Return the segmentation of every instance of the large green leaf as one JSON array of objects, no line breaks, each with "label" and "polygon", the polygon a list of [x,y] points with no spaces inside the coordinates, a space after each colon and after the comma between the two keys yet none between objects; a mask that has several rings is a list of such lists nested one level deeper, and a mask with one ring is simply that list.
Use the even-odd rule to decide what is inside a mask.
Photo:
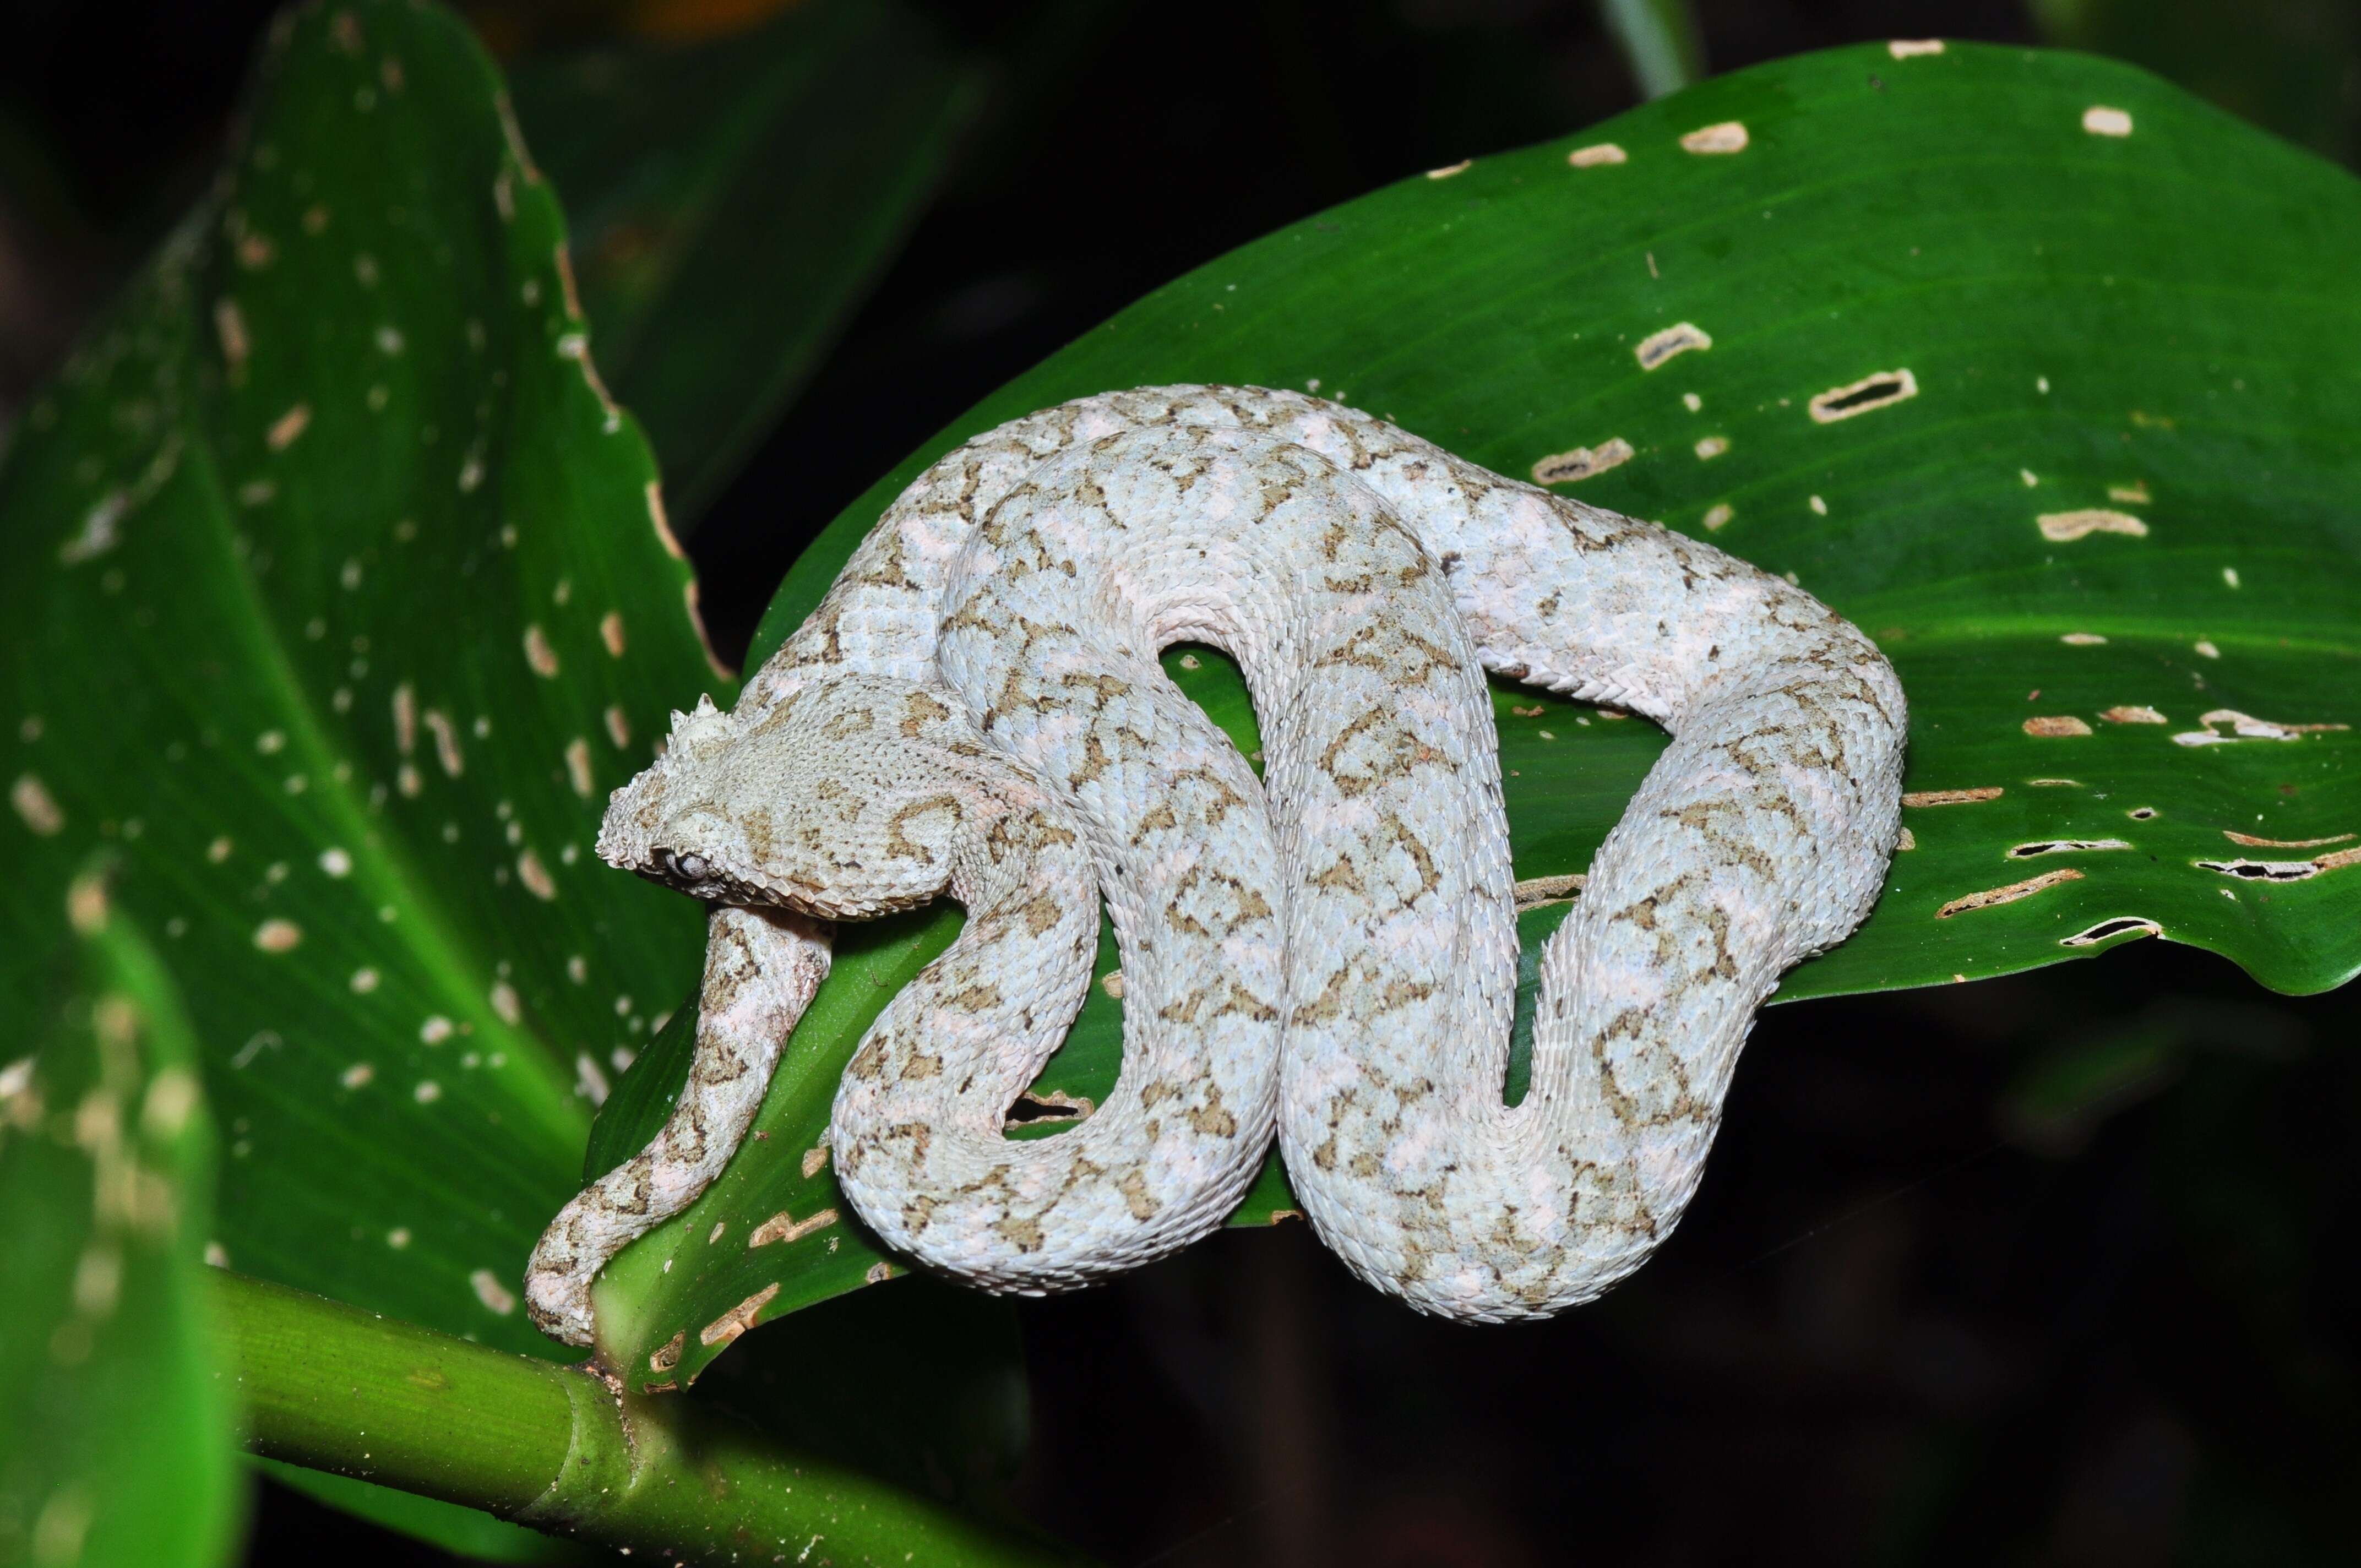
[{"label": "large green leaf", "polygon": [[214,190],[32,409],[0,476],[0,670],[7,788],[0,1021],[24,1038],[39,994],[20,967],[55,921],[68,875],[96,845],[116,850],[115,902],[156,938],[183,995],[226,1146],[215,1241],[235,1267],[521,1351],[549,1353],[517,1305],[523,1263],[540,1227],[574,1190],[593,1095],[697,975],[701,924],[692,905],[604,870],[589,851],[605,794],[647,761],[669,704],[715,686],[685,597],[689,576],[664,535],[647,444],[598,390],[565,271],[560,212],[507,119],[497,77],[468,32],[444,11],[382,0],[302,12],[273,33],[232,159]]},{"label": "large green leaf", "polygon": [[568,201],[580,293],[616,396],[642,422],[662,460],[667,494],[684,533],[806,380],[917,221],[960,131],[977,105],[979,78],[905,6],[873,0],[818,0],[792,7],[753,33],[690,46],[615,45],[519,62],[511,78],[518,115],[548,172]]},{"label": "large green leaf", "polygon": [[[1115,386],[1205,380],[1307,388],[1393,419],[1493,469],[1521,477],[1578,448],[1618,456],[1566,492],[1706,538],[1804,585],[1866,628],[1892,655],[1913,701],[1907,848],[1866,927],[1787,980],[1784,999],[2007,973],[2152,932],[2224,953],[2282,990],[2334,986],[2361,963],[2361,736],[2294,726],[2361,723],[2361,185],[2137,71],[2075,55],[1899,43],[1798,57],[1706,83],[1570,139],[1411,179],[1242,248],[1150,296],[984,401],[850,507],[788,576],[755,644],[760,659],[807,613],[894,493],[954,442],[1021,412]],[[829,1198],[800,1173],[873,993],[945,937],[940,916],[843,959],[803,1025],[766,1113],[768,1134],[685,1219],[618,1260],[601,1305],[640,1352],[779,1281],[770,1315],[835,1284],[786,1255],[664,1275],[658,1263]],[[1579,874],[1663,742],[1648,725],[1505,685],[1496,689],[1516,866],[1530,880]],[[1095,1098],[1114,1080],[1119,1012],[1102,990],[1035,1092]],[[1246,745],[1251,719],[1233,675],[1201,659],[1189,689]],[[1524,916],[1529,949],[1565,915],[1562,903]],[[1267,1183],[1246,1212],[1284,1202]]]},{"label": "large green leaf", "polygon": [[0,1561],[48,1568],[207,1568],[228,1558],[241,1512],[234,1405],[219,1375],[203,1261],[216,1145],[196,1069],[197,1040],[169,972],[93,872],[57,894],[46,933],[33,934],[36,958],[13,977],[19,1023],[0,1073],[0,1247],[8,1288],[0,1296],[0,1333],[15,1350],[18,1372],[0,1386]]}]

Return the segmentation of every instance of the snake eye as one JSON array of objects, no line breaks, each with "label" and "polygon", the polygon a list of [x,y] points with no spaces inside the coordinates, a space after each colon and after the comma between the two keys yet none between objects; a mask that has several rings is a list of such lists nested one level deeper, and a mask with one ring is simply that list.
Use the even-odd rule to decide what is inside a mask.
[{"label": "snake eye", "polygon": [[707,873],[708,867],[704,858],[693,852],[675,856],[672,864],[677,874],[691,880],[701,880]]}]

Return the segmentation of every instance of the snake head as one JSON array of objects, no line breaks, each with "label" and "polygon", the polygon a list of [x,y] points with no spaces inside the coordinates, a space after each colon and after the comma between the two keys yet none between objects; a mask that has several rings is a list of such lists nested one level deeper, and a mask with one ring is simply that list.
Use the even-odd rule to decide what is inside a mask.
[{"label": "snake head", "polygon": [[928,901],[948,883],[952,846],[981,797],[974,777],[983,752],[950,703],[916,682],[838,674],[818,678],[751,723],[717,709],[708,698],[675,720],[659,759],[612,795],[596,848],[606,861],[708,902],[783,907],[823,918],[865,918]]},{"label": "snake head", "polygon": [[597,852],[609,863],[707,900],[738,902],[727,867],[741,857],[732,853],[732,832],[722,806],[729,756],[736,737],[736,722],[704,695],[692,710],[673,712],[671,728],[653,763],[612,795],[598,837]]}]

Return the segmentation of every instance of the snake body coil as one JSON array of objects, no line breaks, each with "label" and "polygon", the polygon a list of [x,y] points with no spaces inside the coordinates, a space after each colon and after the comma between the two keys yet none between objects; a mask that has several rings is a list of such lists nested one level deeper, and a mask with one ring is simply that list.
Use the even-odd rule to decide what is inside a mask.
[{"label": "snake body coil", "polygon": [[[895,778],[933,776],[896,747],[940,744],[926,725],[848,744],[813,724],[771,725],[862,680],[862,700],[945,699],[975,727],[964,811],[982,823],[1071,807],[1125,944],[1126,1056],[1118,1093],[1082,1126],[1042,1143],[991,1146],[1001,1112],[1063,1033],[1088,970],[1073,862],[1063,872],[1020,1024],[938,983],[899,1036],[882,1018],[840,1091],[832,1141],[848,1196],[890,1243],[997,1288],[1053,1289],[1170,1250],[1217,1223],[1252,1170],[1273,1100],[1290,1178],[1315,1228],[1361,1277],[1427,1310],[1480,1321],[1545,1314],[1599,1294],[1662,1242],[1694,1190],[1752,1013],[1789,965],[1843,938],[1872,903],[1896,834],[1904,701],[1889,665],[1857,630],[1800,590],[1696,542],[1495,476],[1383,422],[1316,400],[1253,389],[1172,388],[1106,394],[1013,422],[944,457],[895,501],[809,620],[750,683],[737,708],[617,795],[600,852],[706,897],[849,916],[867,908],[811,846],[856,844],[871,871],[893,860],[885,839],[784,796],[858,754],[871,815],[913,803]],[[1516,953],[1510,873],[1488,695],[1477,662],[1506,675],[1655,718],[1675,738],[1593,862],[1583,898],[1544,950],[1530,1093],[1503,1103]],[[653,1223],[627,1167],[559,1216],[527,1286],[544,1324],[588,1336],[587,1288],[613,1235]],[[1212,641],[1237,656],[1255,697],[1268,761],[1262,787],[1154,667],[1156,650],[1179,640]],[[961,1032],[998,1073],[928,1090],[926,1039]],[[995,987],[1016,973],[961,958],[981,923],[974,905],[961,944],[938,963]],[[1034,866],[1047,847],[1031,839],[1008,860]],[[965,1117],[955,1160],[936,1141]],[[1028,1159],[1059,1179],[1017,1179]]]}]

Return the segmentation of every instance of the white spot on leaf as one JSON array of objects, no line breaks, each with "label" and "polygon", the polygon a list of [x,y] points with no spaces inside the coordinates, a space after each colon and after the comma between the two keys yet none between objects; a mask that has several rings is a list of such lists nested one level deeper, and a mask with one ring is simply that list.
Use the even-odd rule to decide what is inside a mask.
[{"label": "white spot on leaf", "polygon": [[780,1287],[775,1281],[751,1296],[701,1330],[698,1336],[701,1343],[708,1346],[730,1343],[752,1326],[763,1307],[768,1304],[779,1292]]},{"label": "white spot on leaf", "polygon": [[2060,939],[2060,945],[2074,948],[2091,947],[2126,935],[2161,937],[2164,931],[2158,923],[2146,917],[2116,916],[2101,922],[2076,934]]},{"label": "white spot on leaf", "polygon": [[55,836],[64,826],[64,816],[42,781],[30,772],[18,776],[10,788],[10,803],[31,833],[42,837]]},{"label": "white spot on leaf", "polygon": [[2288,840],[2261,838],[2229,829],[2223,829],[2224,838],[2242,846],[2283,849],[2301,849],[2316,848],[2345,842],[2357,836],[2351,831],[2321,838]]},{"label": "white spot on leaf", "polygon": [[470,1273],[469,1282],[478,1299],[487,1309],[499,1315],[507,1316],[515,1310],[518,1298],[502,1285],[492,1270],[480,1268]]},{"label": "white spot on leaf", "polygon": [[1980,803],[2001,797],[2004,794],[2004,786],[1982,786],[1971,788],[1905,793],[1901,797],[1901,805],[1909,807],[1925,807],[1959,804]]},{"label": "white spot on leaf", "polygon": [[1685,351],[1711,349],[1713,340],[1709,334],[1691,323],[1683,322],[1652,334],[1636,345],[1633,352],[1640,367],[1644,371],[1652,370]]},{"label": "white spot on leaf", "polygon": [[1817,423],[1835,422],[1914,398],[1920,391],[1913,371],[1905,368],[1873,373],[1856,381],[1820,392],[1808,400],[1808,413]]},{"label": "white spot on leaf", "polygon": [[448,717],[438,710],[427,709],[420,718],[434,738],[438,760],[446,775],[456,778],[464,772],[464,761],[456,730]]},{"label": "white spot on leaf", "polygon": [[2038,515],[2036,521],[2042,536],[2054,543],[2073,543],[2093,533],[2111,533],[2132,537],[2146,537],[2149,527],[2136,516],[2108,509],[2081,509],[2073,510]]},{"label": "white spot on leaf", "polygon": [[2006,851],[2011,859],[2025,859],[2057,853],[2109,851],[2128,850],[2134,847],[2127,841],[2118,839],[2110,838],[2099,839],[2069,839],[2039,840],[2017,844]]},{"label": "white spot on leaf", "polygon": [[214,316],[217,338],[233,383],[241,378],[250,352],[250,340],[240,306],[235,299],[225,296],[214,302]]},{"label": "white spot on leaf", "polygon": [[281,452],[288,448],[307,428],[313,413],[308,404],[299,403],[289,409],[269,426],[266,433],[266,443],[272,452]]},{"label": "white spot on leaf", "polygon": [[837,1223],[840,1217],[834,1208],[823,1208],[801,1221],[796,1221],[790,1212],[783,1211],[763,1221],[748,1236],[747,1246],[751,1249],[775,1244],[791,1243]]},{"label": "white spot on leaf", "polygon": [[[2283,723],[2258,718],[2235,710],[2222,707],[2202,715],[2199,722],[2207,727],[2204,730],[2178,733],[2171,738],[2177,744],[2194,747],[2233,743],[2244,740],[2294,741],[2308,734],[2348,730],[2351,726],[2344,723]],[[2217,731],[2224,725],[2232,731],[2226,735]]]},{"label": "white spot on leaf", "polygon": [[1627,462],[1635,455],[1632,446],[1621,437],[1614,437],[1596,448],[1581,447],[1541,458],[1532,466],[1532,474],[1536,483],[1546,485],[1574,482],[1590,477]]},{"label": "white spot on leaf", "polygon": [[2013,883],[1965,895],[1949,902],[1937,910],[1937,918],[1949,918],[1959,914],[2018,901],[2065,883],[2083,879],[2085,873],[2077,869],[2064,868]]},{"label": "white spot on leaf", "polygon": [[1697,155],[1731,154],[1743,150],[1750,143],[1749,132],[1741,122],[1730,121],[1704,126],[1683,135],[1678,141],[1684,150]]},{"label": "white spot on leaf", "polygon": [[569,781],[575,792],[583,798],[589,798],[595,790],[590,749],[587,740],[577,737],[568,742],[564,750],[565,763]]}]

